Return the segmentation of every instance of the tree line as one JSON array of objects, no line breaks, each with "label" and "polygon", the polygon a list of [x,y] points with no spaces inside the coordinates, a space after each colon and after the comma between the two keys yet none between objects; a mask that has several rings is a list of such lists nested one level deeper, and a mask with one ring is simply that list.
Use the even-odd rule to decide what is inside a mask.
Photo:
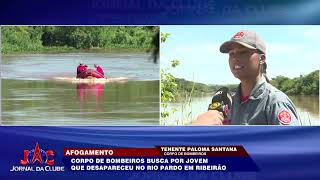
[{"label": "tree line", "polygon": [[6,26],[1,28],[2,52],[3,54],[18,52],[33,52],[42,51],[51,47],[65,48],[84,49],[99,48],[103,49],[116,48],[124,48],[147,49],[153,48],[153,47],[158,45],[154,38],[159,34],[159,26]]},{"label": "tree line", "polygon": [[175,78],[176,83],[177,81],[178,86],[178,90],[179,94],[181,94],[190,93],[192,90],[194,95],[200,95],[213,94],[219,89],[222,87],[228,87],[229,90],[233,92],[235,92],[238,86],[238,84],[217,85],[208,85],[203,83],[199,83],[191,81],[185,80],[186,79]]},{"label": "tree line", "polygon": [[[319,95],[319,69],[306,75],[298,77],[291,79],[284,76],[278,76],[274,78],[270,81],[271,84],[283,92],[288,95]],[[202,94],[207,94],[216,92],[221,86],[227,87],[233,92],[235,92],[239,84],[219,85],[207,85],[202,83],[198,83],[190,81],[183,79],[175,78],[175,82],[178,84],[177,91],[181,94],[189,93],[193,90],[193,94],[199,95]]]},{"label": "tree line", "polygon": [[300,75],[300,77],[298,77],[291,79],[284,76],[278,76],[274,78],[270,81],[270,83],[286,94],[291,95],[319,95],[319,70],[317,70],[305,75]]}]

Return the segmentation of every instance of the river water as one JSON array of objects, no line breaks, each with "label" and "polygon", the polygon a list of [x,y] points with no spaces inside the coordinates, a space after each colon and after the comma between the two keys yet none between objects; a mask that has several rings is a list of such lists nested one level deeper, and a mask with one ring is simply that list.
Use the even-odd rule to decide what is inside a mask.
[{"label": "river water", "polygon": [[[1,112],[1,123],[4,125],[159,125],[159,64],[154,64],[149,54],[143,53],[117,53],[80,53],[58,54],[36,54],[3,56],[1,66],[1,91],[2,95]],[[75,78],[76,67],[80,61],[87,64],[92,69],[94,62],[102,66],[108,78],[116,78],[120,77],[127,78],[127,81],[103,83],[76,83],[60,81],[55,80],[56,77]]]}]

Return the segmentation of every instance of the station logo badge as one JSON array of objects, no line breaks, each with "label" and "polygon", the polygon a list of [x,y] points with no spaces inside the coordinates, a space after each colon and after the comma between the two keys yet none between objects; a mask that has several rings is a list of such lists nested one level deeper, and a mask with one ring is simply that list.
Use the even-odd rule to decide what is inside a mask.
[{"label": "station logo badge", "polygon": [[9,170],[12,172],[29,172],[36,171],[34,172],[49,171],[57,172],[60,171],[64,171],[65,166],[59,166],[55,165],[56,163],[55,158],[56,154],[54,150],[50,149],[46,150],[40,148],[40,146],[37,142],[35,146],[33,149],[24,149],[23,152],[23,158],[20,158],[19,163],[19,165],[13,165],[11,169]]},{"label": "station logo badge", "polygon": [[38,143],[36,143],[36,145],[34,149],[30,150],[24,150],[24,157],[20,162],[21,165],[35,164],[36,163],[50,165],[54,165],[54,157],[55,153],[53,150],[49,150],[45,151],[42,149],[40,147]]}]

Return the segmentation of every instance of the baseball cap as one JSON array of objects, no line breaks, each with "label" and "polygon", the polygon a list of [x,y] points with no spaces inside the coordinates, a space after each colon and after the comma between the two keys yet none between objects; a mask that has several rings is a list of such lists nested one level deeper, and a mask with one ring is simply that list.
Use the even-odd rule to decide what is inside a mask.
[{"label": "baseball cap", "polygon": [[244,30],[237,32],[230,40],[223,43],[220,47],[220,52],[224,53],[228,53],[231,49],[232,48],[232,44],[237,43],[246,47],[250,49],[256,49],[260,51],[265,54],[266,52],[266,48],[265,44],[262,39],[258,36],[256,32],[252,31]]}]

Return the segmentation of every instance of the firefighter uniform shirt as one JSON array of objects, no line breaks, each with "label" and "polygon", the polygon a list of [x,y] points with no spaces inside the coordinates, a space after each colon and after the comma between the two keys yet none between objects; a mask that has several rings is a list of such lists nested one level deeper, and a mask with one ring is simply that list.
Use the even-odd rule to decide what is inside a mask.
[{"label": "firefighter uniform shirt", "polygon": [[301,125],[296,109],[294,105],[290,99],[285,94],[268,83],[266,81],[263,77],[257,84],[256,84],[251,93],[249,97],[244,100],[246,101],[241,100],[241,96],[240,89],[241,84],[239,85],[235,95],[233,97],[233,102],[232,107],[230,112],[229,110],[232,125]]}]

